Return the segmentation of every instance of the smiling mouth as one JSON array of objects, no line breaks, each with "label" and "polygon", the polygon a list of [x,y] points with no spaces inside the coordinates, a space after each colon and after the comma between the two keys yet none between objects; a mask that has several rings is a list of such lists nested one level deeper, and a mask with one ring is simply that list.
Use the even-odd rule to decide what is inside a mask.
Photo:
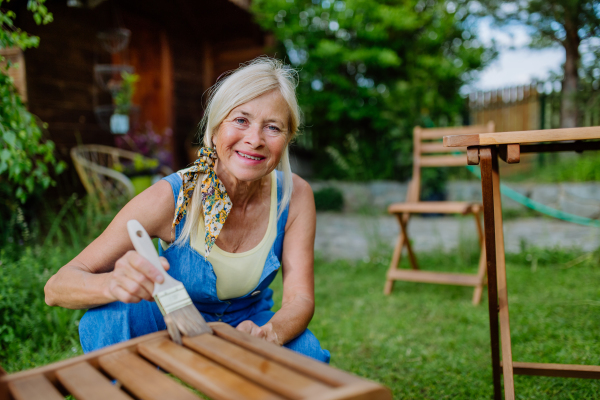
[{"label": "smiling mouth", "polygon": [[257,157],[251,156],[247,154],[237,151],[236,152],[237,154],[245,158],[253,160],[257,160],[258,161],[263,159],[266,157]]}]

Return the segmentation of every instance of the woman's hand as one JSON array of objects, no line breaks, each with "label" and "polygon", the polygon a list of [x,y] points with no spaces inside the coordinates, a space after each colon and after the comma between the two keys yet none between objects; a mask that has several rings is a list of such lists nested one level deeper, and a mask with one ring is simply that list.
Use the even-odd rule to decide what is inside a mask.
[{"label": "woman's hand", "polygon": [[260,327],[250,320],[247,320],[240,323],[236,328],[236,329],[249,334],[256,337],[264,339],[267,341],[275,344],[280,346],[284,345],[279,340],[277,333],[273,330],[273,326],[270,322]]},{"label": "woman's hand", "polygon": [[[107,286],[108,295],[114,299],[126,303],[137,303],[143,300],[153,301],[152,295],[154,288],[154,283],[162,283],[164,279],[161,273],[148,261],[135,251],[131,250],[116,261],[115,266]],[[169,270],[169,263],[164,257],[160,257],[161,264],[165,270]]]}]

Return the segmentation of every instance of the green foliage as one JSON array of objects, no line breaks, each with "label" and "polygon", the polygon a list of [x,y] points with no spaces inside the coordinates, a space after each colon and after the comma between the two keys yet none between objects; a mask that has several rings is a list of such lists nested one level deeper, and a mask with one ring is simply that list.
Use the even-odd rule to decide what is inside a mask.
[{"label": "green foliage", "polygon": [[[0,11],[0,47],[3,48],[15,47],[23,50],[39,46],[39,37],[35,36],[31,36],[14,26],[14,20],[16,16],[14,12],[10,11]],[[46,0],[28,0],[27,9],[32,12],[36,24],[47,24],[53,21],[53,15],[49,12],[44,4]],[[0,8],[2,5],[5,0],[0,0]]]},{"label": "green foliage", "polygon": [[50,307],[45,304],[44,287],[47,280],[62,266],[71,260],[105,228],[116,212],[100,213],[97,205],[89,201],[79,201],[75,195],[63,204],[58,213],[49,209],[39,217],[48,229],[47,234],[43,234],[38,230],[32,230],[28,245],[24,246],[13,240],[2,247],[0,251],[0,359],[3,367],[10,371],[27,369],[81,353],[78,335],[78,322],[83,314],[83,310],[71,310],[58,307]]},{"label": "green foliage", "polygon": [[37,191],[44,190],[54,183],[51,176],[52,173],[60,174],[65,168],[65,162],[57,162],[54,155],[54,143],[50,141],[44,142],[42,131],[36,117],[27,111],[16,91],[10,77],[4,73],[0,73],[0,128],[1,132],[0,141],[0,179],[3,183],[2,194],[11,198],[17,198],[22,204]]},{"label": "green foliage", "polygon": [[[318,178],[374,179],[406,178],[409,173],[412,126],[433,121],[441,125],[460,123],[465,103],[459,92],[461,86],[472,79],[474,72],[484,66],[495,54],[494,49],[485,49],[477,40],[470,19],[466,2],[436,2],[393,0],[382,2],[362,0],[333,1],[325,0],[254,0],[251,6],[258,22],[266,29],[273,32],[279,41],[276,50],[280,58],[286,58],[300,70],[299,100],[305,116],[304,134],[297,139],[300,146],[312,147]],[[349,168],[341,167],[344,160]],[[357,146],[349,142],[352,137]]]},{"label": "green foliage", "polygon": [[339,189],[332,187],[327,187],[322,189],[314,191],[315,206],[318,211],[342,211],[344,203],[343,193]]},{"label": "green foliage", "polygon": [[446,190],[446,184],[448,180],[449,172],[449,168],[421,168],[421,199],[426,200],[443,200],[443,198],[435,198],[445,194]]},{"label": "green foliage", "polygon": [[111,168],[119,172],[123,173],[128,176],[133,176],[140,175],[140,173],[148,173],[154,171],[158,168],[160,164],[159,160],[152,158],[146,157],[140,154],[136,154],[133,159],[133,162],[125,165],[120,163],[116,163]]},{"label": "green foliage", "polygon": [[482,0],[481,3],[484,7],[482,11],[484,15],[491,14],[500,24],[518,22],[533,28],[529,32],[532,38],[530,45],[536,48],[541,48],[565,44],[569,40],[574,40],[578,43],[583,40],[600,36],[600,15],[597,0],[529,0],[525,1],[517,0]]},{"label": "green foliage", "polygon": [[139,80],[139,75],[130,73],[123,71],[121,75],[122,79],[121,83],[118,89],[113,95],[113,100],[115,107],[115,114],[128,114],[132,104],[132,100],[135,90],[135,85]]},{"label": "green foliage", "polygon": [[[329,155],[339,170],[343,172],[346,178],[353,181],[368,181],[376,178],[373,173],[374,171],[366,166],[362,153],[356,138],[352,134],[348,134],[341,146],[336,147],[332,145],[326,147],[325,150]],[[338,150],[338,147],[341,147],[342,151]]]},{"label": "green foliage", "polygon": [[531,171],[523,172],[517,175],[512,175],[507,178],[512,182],[528,181],[542,183],[581,182],[596,182],[600,181],[600,157],[592,152],[574,155],[567,155],[560,157],[555,154],[550,154],[551,157],[543,157]]},{"label": "green foliage", "polygon": [[[5,200],[4,207],[0,210],[2,218],[8,220],[14,215],[19,204],[23,204],[31,197],[42,192],[54,183],[52,175],[61,173],[67,165],[63,162],[58,162],[54,155],[54,143],[50,141],[44,141],[42,128],[47,128],[45,124],[40,123],[35,116],[28,112],[17,92],[11,79],[7,73],[9,62],[5,70],[0,71],[0,194]],[[12,11],[0,11],[0,48],[16,47],[24,50],[28,48],[35,47],[39,44],[39,37],[31,36],[15,27],[13,23],[15,15]],[[52,21],[52,15],[43,4],[45,0],[30,0],[27,7],[33,14],[36,23],[45,24]]]}]

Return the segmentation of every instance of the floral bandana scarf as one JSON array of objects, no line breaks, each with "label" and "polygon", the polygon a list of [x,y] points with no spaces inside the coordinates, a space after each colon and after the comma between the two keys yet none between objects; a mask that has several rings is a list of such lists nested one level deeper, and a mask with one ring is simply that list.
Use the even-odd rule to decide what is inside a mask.
[{"label": "floral bandana scarf", "polygon": [[186,214],[192,196],[200,175],[204,175],[201,184],[202,203],[204,215],[205,247],[205,259],[207,258],[221,230],[232,207],[232,203],[223,184],[218,178],[214,169],[215,160],[218,158],[215,149],[203,147],[198,152],[198,158],[194,163],[194,165],[185,172],[182,177],[183,183],[178,195],[176,209],[172,227],[175,228]]}]

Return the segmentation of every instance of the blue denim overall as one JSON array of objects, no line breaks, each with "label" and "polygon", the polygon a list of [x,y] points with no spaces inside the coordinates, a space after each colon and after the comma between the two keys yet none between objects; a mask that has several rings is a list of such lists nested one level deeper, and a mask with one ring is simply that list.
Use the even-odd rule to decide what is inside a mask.
[{"label": "blue denim overall", "polygon": [[[160,254],[166,258],[170,265],[169,274],[184,284],[193,302],[207,322],[222,321],[235,327],[244,320],[250,320],[259,326],[266,324],[274,314],[271,310],[273,305],[272,292],[269,286],[279,271],[288,212],[287,207],[277,222],[277,236],[268,256],[257,287],[244,296],[227,300],[219,300],[216,291],[216,276],[210,263],[187,243],[182,246],[172,245],[165,250],[159,245]],[[88,310],[81,319],[79,326],[80,342],[85,353],[139,336],[166,329],[165,323],[156,303],[143,300],[138,303],[123,303],[118,301]],[[322,349],[318,340],[309,330],[305,330],[301,335],[286,344],[285,347],[324,362],[329,362],[330,356],[329,351]],[[171,184],[175,203],[182,183],[181,177],[175,173],[163,178]],[[282,197],[282,173],[277,170],[277,198],[279,203]],[[179,237],[185,221],[185,216],[175,229],[176,237]]]}]

